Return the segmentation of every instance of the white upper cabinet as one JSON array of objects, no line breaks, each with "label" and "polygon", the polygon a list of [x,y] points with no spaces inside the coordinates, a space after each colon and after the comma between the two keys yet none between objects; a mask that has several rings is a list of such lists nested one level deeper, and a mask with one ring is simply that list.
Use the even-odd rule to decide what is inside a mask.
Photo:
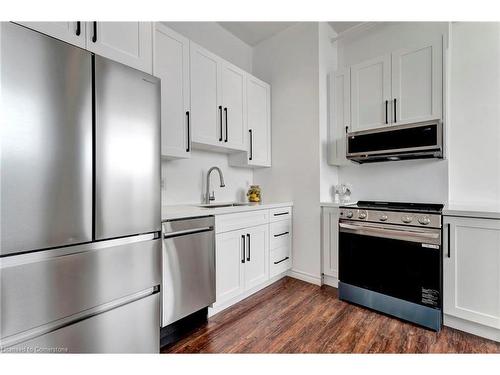
[{"label": "white upper cabinet", "polygon": [[190,46],[190,65],[191,99],[191,117],[193,133],[192,137],[192,141],[201,145],[208,146],[220,146],[224,143],[223,124],[223,108],[221,102],[221,91],[220,87],[221,67],[220,58],[191,41]]},{"label": "white upper cabinet", "polygon": [[[443,308],[445,314],[460,318],[487,326],[500,329],[500,220],[456,217],[444,217],[445,230],[444,252],[444,304]],[[450,230],[449,235],[446,230]]]},{"label": "white upper cabinet", "polygon": [[351,85],[352,131],[359,131],[383,126],[389,123],[389,102],[391,98],[391,56],[387,54],[355,65],[351,66]]},{"label": "white upper cabinet", "polygon": [[230,164],[236,166],[271,167],[271,90],[270,85],[248,74],[246,75],[246,114],[247,132],[245,153],[237,153],[230,155]]},{"label": "white upper cabinet", "polygon": [[350,70],[344,67],[329,75],[329,106],[328,149],[328,163],[331,165],[344,165],[348,162],[346,158],[346,129],[351,129],[350,106]]},{"label": "white upper cabinet", "polygon": [[392,53],[392,108],[391,119],[393,124],[401,124],[441,118],[442,112],[442,47],[441,43],[428,44],[414,48],[407,48],[396,51]]},{"label": "white upper cabinet", "polygon": [[242,70],[233,65],[222,60],[221,67],[221,103],[223,107],[223,113],[224,117],[223,122],[223,137],[224,147],[239,150],[246,150],[246,108],[245,104],[246,96],[246,73]]},{"label": "white upper cabinet", "polygon": [[175,158],[189,158],[191,153],[190,136],[191,132],[190,115],[190,91],[189,68],[189,40],[186,38],[161,24],[157,23],[155,28],[154,43],[154,55],[153,74],[161,79],[161,131],[162,135],[161,146],[162,157]]},{"label": "white upper cabinet", "polygon": [[86,27],[87,41],[87,49],[97,54],[151,74],[152,72],[152,49],[153,45],[152,38],[152,22],[88,22]]},{"label": "white upper cabinet", "polygon": [[77,46],[81,48],[86,48],[86,22],[17,22],[20,24],[32,29],[69,43]]}]

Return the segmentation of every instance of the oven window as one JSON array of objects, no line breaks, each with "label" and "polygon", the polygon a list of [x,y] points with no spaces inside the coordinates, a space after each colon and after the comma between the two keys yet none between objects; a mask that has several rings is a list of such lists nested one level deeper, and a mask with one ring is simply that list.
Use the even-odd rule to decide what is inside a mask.
[{"label": "oven window", "polygon": [[429,248],[424,246],[420,243],[340,232],[339,237],[339,281],[422,305],[437,308],[441,308],[441,249]]}]

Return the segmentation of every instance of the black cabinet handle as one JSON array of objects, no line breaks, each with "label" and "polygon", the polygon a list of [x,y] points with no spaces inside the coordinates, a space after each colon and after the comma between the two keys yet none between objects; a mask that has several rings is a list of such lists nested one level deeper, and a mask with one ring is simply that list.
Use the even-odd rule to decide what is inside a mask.
[{"label": "black cabinet handle", "polygon": [[279,234],[274,235],[274,237],[278,237],[289,234],[289,232],[287,231]]},{"label": "black cabinet handle", "polygon": [[285,261],[289,259],[288,255],[287,257],[286,257],[283,259],[279,261],[275,262],[273,262],[275,265]]},{"label": "black cabinet handle", "polygon": [[250,149],[249,160],[252,160],[253,158],[253,133],[252,129],[249,129],[250,139]]},{"label": "black cabinet handle", "polygon": [[222,111],[222,106],[219,106],[220,123],[220,134],[219,141],[222,141],[223,139],[223,130],[222,126],[223,127],[222,123],[223,121],[222,116],[223,118]]},{"label": "black cabinet handle", "polygon": [[274,216],[279,216],[286,215],[290,212],[284,212],[280,213],[275,213]]},{"label": "black cabinet handle", "polygon": [[224,108],[225,118],[225,142],[228,142],[228,112],[227,107]]},{"label": "black cabinet handle", "polygon": [[97,22],[94,21],[93,24],[93,31],[92,42],[94,42],[94,44],[97,40]]},{"label": "black cabinet handle", "polygon": [[81,22],[79,21],[75,22],[77,23],[76,28],[76,35],[79,36],[80,36],[81,32]]},{"label": "black cabinet handle", "polygon": [[242,239],[242,254],[241,263],[245,263],[245,235],[241,235]]},{"label": "black cabinet handle", "polygon": [[388,124],[388,100],[385,100],[385,124]]},{"label": "black cabinet handle", "polygon": [[396,110],[397,104],[397,100],[398,99],[394,98],[394,109],[393,107],[394,115],[394,123],[398,122],[397,121],[397,108]]},{"label": "black cabinet handle", "polygon": [[190,152],[190,145],[191,141],[190,136],[190,115],[189,111],[186,111],[187,125],[187,145],[186,152]]},{"label": "black cabinet handle", "polygon": [[248,243],[248,255],[246,259],[248,261],[252,260],[251,259],[251,245],[250,234],[246,234]]},{"label": "black cabinet handle", "polygon": [[447,225],[447,239],[448,243],[447,256],[449,258],[451,258],[451,246],[450,242],[451,236],[450,234],[451,230],[451,225],[449,222]]}]

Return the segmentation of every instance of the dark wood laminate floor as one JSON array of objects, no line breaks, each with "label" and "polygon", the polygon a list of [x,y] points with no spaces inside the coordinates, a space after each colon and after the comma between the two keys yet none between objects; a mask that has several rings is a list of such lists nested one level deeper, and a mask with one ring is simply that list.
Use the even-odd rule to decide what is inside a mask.
[{"label": "dark wood laminate floor", "polygon": [[337,297],[337,289],[326,286],[320,287],[290,278],[284,278],[250,297],[212,317],[207,323],[187,337],[172,346],[161,349],[163,353],[500,353],[500,343],[485,339],[446,327],[439,334],[366,309],[340,301]]}]

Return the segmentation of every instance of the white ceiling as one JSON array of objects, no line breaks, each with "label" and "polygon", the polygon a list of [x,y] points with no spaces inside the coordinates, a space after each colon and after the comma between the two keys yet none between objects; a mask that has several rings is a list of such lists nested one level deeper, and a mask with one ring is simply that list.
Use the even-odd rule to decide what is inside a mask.
[{"label": "white ceiling", "polygon": [[334,29],[337,34],[339,34],[349,29],[362,23],[363,22],[328,22],[333,29]]},{"label": "white ceiling", "polygon": [[295,24],[297,22],[217,22],[223,27],[238,38],[251,46],[254,46],[262,41],[267,39],[287,28]]}]

